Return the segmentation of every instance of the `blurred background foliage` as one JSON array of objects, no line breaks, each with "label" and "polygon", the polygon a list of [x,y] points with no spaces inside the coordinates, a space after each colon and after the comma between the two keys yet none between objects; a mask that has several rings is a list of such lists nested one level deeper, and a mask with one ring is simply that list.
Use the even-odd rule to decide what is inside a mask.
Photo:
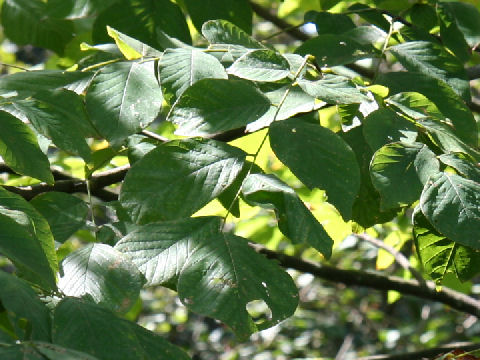
[{"label": "blurred background foliage", "polygon": [[[191,313],[181,304],[173,291],[160,287],[142,290],[141,297],[125,317],[165,336],[169,341],[182,347],[196,360],[225,360],[356,359],[370,354],[413,351],[455,341],[480,342],[480,322],[473,316],[460,314],[441,305],[392,292],[375,291],[360,287],[351,287],[316,279],[312,275],[290,271],[299,289],[300,305],[293,317],[270,329],[253,335],[248,343],[238,343],[230,330],[214,320]],[[274,173],[297,190],[301,197],[335,241],[335,249],[329,263],[340,268],[382,272],[408,278],[412,275],[398,266],[391,255],[356,237],[352,233],[362,231],[357,224],[344,222],[336,210],[326,202],[325,194],[320,190],[310,191],[278,160],[266,143],[256,162],[268,173]],[[0,34],[0,69],[3,74],[19,71],[23,68],[44,69],[65,69],[75,65],[86,53],[80,50],[80,43],[92,43],[91,34],[87,31],[72,40],[61,55],[30,45],[16,45]],[[240,205],[242,218],[229,218],[230,224],[237,234],[276,250],[314,261],[325,261],[318,253],[301,245],[292,246],[275,227],[275,215],[270,211],[249,206],[241,200]],[[305,13],[311,10],[321,11],[342,12],[356,2],[399,13],[408,17],[408,9],[414,4],[429,1],[399,0],[283,0],[255,0],[258,4],[292,25],[303,24]],[[408,210],[391,222],[365,229],[368,234],[384,241],[409,257],[412,264],[416,265],[411,232],[411,214]],[[255,38],[266,41],[282,51],[291,52],[302,42],[293,38],[270,22],[254,14],[253,19],[253,34]],[[96,223],[81,229],[60,247],[60,253],[66,255],[84,243],[96,241],[91,231],[109,217],[119,216],[113,207],[93,206]],[[84,177],[84,162],[59,152],[55,156],[58,169],[79,177]],[[338,109],[331,107],[318,112],[319,122],[335,131],[341,130],[341,116]],[[444,284],[457,290],[476,295],[480,294],[479,278],[462,284],[452,276]],[[263,131],[233,141],[235,145],[252,154],[263,137]],[[127,164],[127,154],[111,154],[100,162],[97,171]],[[169,111],[167,107],[152,127],[160,135],[172,138],[172,126],[161,119]],[[215,200],[197,213],[197,215],[225,215],[225,209]],[[11,174],[0,174],[0,181],[7,185],[25,184],[25,179]],[[265,314],[265,306],[261,303],[253,303],[249,311],[259,317]],[[190,20],[189,24],[194,43],[201,43],[201,38]],[[117,229],[101,228],[99,235],[113,238]],[[301,28],[305,33],[315,34],[315,27],[306,23]],[[101,151],[107,144],[100,142],[91,144],[93,149]],[[480,63],[477,53],[470,61],[470,65]],[[148,147],[148,143],[143,143],[135,149],[142,151]],[[354,15],[353,20],[359,25],[364,20]],[[480,9],[479,0],[467,1]],[[9,267],[8,260],[1,258],[3,268]],[[184,0],[176,0],[180,6],[185,6]]]}]

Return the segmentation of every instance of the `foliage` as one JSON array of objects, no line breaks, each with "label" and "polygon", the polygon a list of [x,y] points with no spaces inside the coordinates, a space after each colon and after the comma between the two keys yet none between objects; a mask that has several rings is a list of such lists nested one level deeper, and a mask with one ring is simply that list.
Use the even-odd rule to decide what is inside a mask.
[{"label": "foliage", "polygon": [[[0,355],[5,358],[44,359],[188,359],[187,351],[137,324],[141,289],[169,288],[176,292],[182,305],[197,316],[215,319],[229,327],[240,343],[261,330],[275,331],[279,323],[293,316],[302,297],[298,290],[304,271],[349,285],[361,285],[434,299],[478,317],[480,305],[453,290],[436,292],[420,278],[432,279],[439,288],[476,280],[480,258],[480,155],[477,116],[479,110],[475,79],[479,76],[480,12],[476,6],[466,2],[418,1],[284,1],[279,12],[314,24],[318,35],[309,36],[272,15],[261,5],[278,6],[277,2],[252,3],[245,0],[174,1],[134,0],[4,0],[0,14],[6,42],[48,49],[52,53],[43,68],[24,69],[22,63],[3,64],[6,74],[0,78],[0,154],[5,172],[0,189],[0,249],[5,271],[1,271]],[[414,281],[331,268],[331,278],[302,257],[320,264],[348,265],[348,242],[356,238],[383,237],[380,246],[392,253],[376,252],[378,270],[395,271],[394,260],[404,267],[403,277],[418,276]],[[250,35],[259,21],[254,12],[281,27],[281,33],[267,36],[272,41],[261,41]],[[298,38],[296,42],[282,38],[286,33]]]}]

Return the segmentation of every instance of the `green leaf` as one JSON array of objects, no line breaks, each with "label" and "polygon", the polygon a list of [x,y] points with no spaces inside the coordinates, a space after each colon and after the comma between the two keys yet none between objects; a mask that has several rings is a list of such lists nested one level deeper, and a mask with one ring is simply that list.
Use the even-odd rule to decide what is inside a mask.
[{"label": "green leaf", "polygon": [[229,74],[252,81],[269,82],[274,82],[286,78],[290,73],[290,65],[286,58],[274,51],[265,49],[266,50],[255,50],[247,53],[235,61],[227,70]]},{"label": "green leaf", "polygon": [[386,32],[388,32],[390,28],[390,24],[388,20],[387,20],[379,9],[373,8],[361,3],[355,3],[349,7],[348,10],[356,14],[367,22],[372,24],[378,27]]},{"label": "green leaf", "polygon": [[207,39],[210,44],[224,44],[239,45],[248,49],[263,49],[266,47],[248,35],[244,30],[232,23],[226,20],[211,20],[204,23],[201,30],[203,36]]},{"label": "green leaf", "polygon": [[[0,270],[0,286],[2,290],[0,293],[0,301],[2,305],[7,311],[7,315],[13,327],[18,338],[23,340],[30,339],[49,341],[51,336],[50,331],[51,324],[49,311],[43,302],[37,296],[34,290],[25,282],[20,279]],[[25,329],[25,324],[22,324],[26,319],[30,327],[30,330]]]},{"label": "green leaf", "polygon": [[312,81],[301,79],[297,81],[299,86],[308,94],[327,103],[334,104],[343,104],[360,103],[366,101],[370,101],[368,97],[360,92],[360,90],[356,88],[352,81],[342,76],[326,74],[322,79],[316,81]]},{"label": "green leaf", "polygon": [[423,119],[428,116],[434,117],[434,118],[447,121],[445,117],[439,110],[435,104],[422,94],[415,92],[402,92],[385,99],[386,103],[393,106],[399,110],[407,116],[415,120],[419,120]]},{"label": "green leaf", "polygon": [[103,244],[90,244],[69,254],[61,263],[61,275],[58,285],[59,289],[67,296],[83,297],[89,295],[95,303],[106,307],[117,312],[124,313],[134,304],[145,281],[142,275],[137,268],[126,256],[107,245]]},{"label": "green leaf", "polygon": [[106,8],[113,4],[116,0],[49,0],[48,3],[50,13],[54,13],[58,15],[57,16],[75,20],[79,20],[93,16],[95,16]]},{"label": "green leaf", "polygon": [[56,19],[50,16],[48,12],[48,4],[42,1],[20,0],[5,0],[3,4],[1,12],[1,21],[4,33],[9,39],[19,45],[24,45],[31,44],[52,50],[62,56],[65,46],[73,37],[73,24],[69,21],[61,19]]},{"label": "green leaf", "polygon": [[317,64],[322,67],[329,67],[351,63],[361,59],[376,57],[376,49],[370,45],[361,44],[352,38],[345,35],[328,34],[324,34],[308,40],[304,42],[301,46],[297,48],[295,52],[301,55],[306,55],[310,54],[315,56]]},{"label": "green leaf", "polygon": [[360,185],[360,174],[355,155],[350,147],[337,135],[330,130],[318,125],[301,122],[294,119],[274,122],[270,127],[269,133],[271,146],[274,152],[281,161],[288,166],[293,173],[309,188],[319,188],[325,190],[328,197],[328,201],[336,207],[345,220],[350,219],[352,214],[352,206]]},{"label": "green leaf", "polygon": [[467,154],[480,161],[480,152],[472,147],[465,143],[455,135],[453,127],[448,124],[439,121],[434,119],[426,118],[418,122],[418,123],[426,129],[434,142],[435,143],[446,152],[459,152]]},{"label": "green leaf", "polygon": [[417,130],[414,124],[388,108],[381,108],[367,115],[364,121],[363,131],[365,139],[374,152],[383,146],[390,143],[400,141],[407,143],[414,143],[417,137]]},{"label": "green leaf", "polygon": [[[446,6],[444,2],[439,2],[436,7],[438,17],[440,24],[440,33],[443,44],[447,47],[463,62],[468,61],[471,56],[471,50],[462,32],[459,27],[453,11],[452,7]],[[469,13],[474,14],[479,12],[473,5],[472,7],[474,11],[470,10]],[[473,44],[472,47],[476,45],[477,44]]]},{"label": "green leaf", "polygon": [[158,67],[159,78],[164,96],[168,101],[172,104],[184,93],[186,89],[199,80],[206,78],[228,79],[228,76],[222,64],[213,56],[200,50],[180,48],[178,49],[167,49],[164,53],[159,62]]},{"label": "green leaf", "polygon": [[381,196],[381,208],[384,209],[396,208],[410,204],[418,199],[422,191],[423,185],[427,180],[429,176],[439,172],[439,164],[434,153],[429,150],[427,146],[419,143],[408,144],[402,143],[393,143],[384,146],[375,153],[370,166],[370,170],[373,184]]},{"label": "green leaf", "polygon": [[320,12],[314,11],[310,11],[305,14],[304,18],[305,22],[312,22],[316,25],[317,33],[320,34],[341,34],[348,31],[353,29],[356,27],[352,20],[348,16],[344,14],[332,13],[325,11]]},{"label": "green leaf", "polygon": [[440,45],[432,42],[422,41],[411,41],[388,48],[408,71],[421,73],[425,75],[445,82],[460,96],[466,101],[469,101],[471,97],[470,92],[469,81],[462,63],[455,57],[448,52]]},{"label": "green leaf", "polygon": [[462,156],[461,154],[455,154],[452,153],[448,154],[441,154],[438,159],[443,163],[453,168],[458,171],[461,175],[478,183],[480,183],[480,166],[474,161],[470,159],[466,156]]},{"label": "green leaf", "polygon": [[0,355],[2,359],[9,360],[44,360],[45,358],[40,354],[36,352],[29,345],[23,344],[16,344],[0,348]]},{"label": "green leaf", "polygon": [[468,179],[463,178],[457,175],[445,173],[440,173],[431,177],[429,182],[424,187],[420,200],[420,206],[423,213],[436,230],[450,239],[455,242],[476,249],[480,249],[480,209],[478,205],[480,202],[480,184]]},{"label": "green leaf", "polygon": [[98,305],[75,298],[65,298],[55,307],[53,329],[53,342],[63,347],[85,352],[98,358],[104,360],[131,359],[154,359],[165,360],[169,359],[188,360],[189,358],[181,349],[169,343],[161,337],[130,321],[118,318],[110,311]]},{"label": "green leaf", "polygon": [[441,283],[444,277],[448,273],[453,273],[456,277],[462,281],[470,280],[473,276],[477,274],[480,264],[480,253],[469,247],[453,242],[433,228],[418,207],[414,210],[413,220],[414,224],[413,231],[417,252],[421,260],[425,270],[437,283]]},{"label": "green leaf", "polygon": [[54,275],[57,271],[58,267],[53,238],[48,223],[28,202],[18,195],[11,193],[0,186],[0,220],[2,232],[0,234],[0,248],[3,254],[12,260],[16,265],[20,267],[26,278],[33,281],[48,290],[56,288]]},{"label": "green leaf", "polygon": [[[205,239],[195,248],[179,278],[178,285],[179,296],[182,302],[193,311],[204,315],[213,317],[230,326],[240,340],[245,340],[254,332],[268,328],[277,324],[293,314],[298,304],[298,294],[295,284],[289,275],[274,262],[257,253],[249,247],[246,239],[227,233],[219,233],[214,237]],[[268,306],[271,312],[271,318],[260,323],[255,323],[246,310],[247,303],[254,300],[263,300]]]},{"label": "green leaf", "polygon": [[140,41],[129,36],[111,27],[107,26],[107,32],[110,37],[114,39],[117,46],[127,60],[131,60],[138,59],[144,57],[158,57],[162,56],[162,52],[155,49],[145,44]]},{"label": "green leaf", "polygon": [[86,100],[86,106],[89,116],[101,135],[109,141],[116,143],[148,126],[156,117],[162,105],[162,94],[154,73],[154,62],[139,63],[135,62],[121,62],[108,65],[102,68],[93,79],[87,91]]},{"label": "green leaf", "polygon": [[88,207],[86,203],[80,199],[69,194],[57,192],[49,192],[35,196],[30,202],[35,208],[48,222],[55,241],[63,243],[72,235],[85,224],[86,219],[88,212]]},{"label": "green leaf", "polygon": [[194,25],[198,30],[202,29],[202,25],[208,20],[223,19],[228,21],[234,24],[250,35],[252,31],[252,10],[247,0],[204,0],[200,2],[195,0],[185,0],[185,4]]},{"label": "green leaf", "polygon": [[0,94],[8,94],[10,93],[17,94],[22,97],[27,97],[38,92],[64,88],[73,91],[78,94],[82,93],[91,80],[93,74],[89,72],[71,72],[55,70],[37,70],[39,71],[18,72],[13,74],[0,77]]},{"label": "green leaf", "polygon": [[201,136],[238,128],[256,120],[270,108],[270,101],[255,87],[247,82],[239,80],[213,79],[202,79],[187,89],[178,100],[168,116],[168,120],[180,126],[175,134],[190,136]]},{"label": "green leaf", "polygon": [[470,110],[463,101],[450,87],[440,80],[419,73],[409,72],[392,72],[385,74],[380,74],[377,79],[378,84],[386,86],[390,89],[390,96],[402,92],[417,92],[422,94],[434,103],[441,112],[453,125],[455,134],[468,144],[477,146],[478,140],[478,132],[475,120]]},{"label": "green leaf", "polygon": [[240,149],[212,140],[199,141],[191,139],[162,145],[148,153],[133,166],[125,178],[120,195],[121,204],[128,212],[135,223],[143,224],[154,221],[183,218],[191,215],[219,195],[233,182],[240,172],[244,163],[246,154]]},{"label": "green leaf", "polygon": [[28,126],[13,116],[6,112],[0,110],[0,155],[6,163],[17,173],[33,177],[50,184],[54,182],[53,176],[50,170],[50,164],[48,159],[44,153],[39,148],[36,136]]},{"label": "green leaf", "polygon": [[397,209],[391,209],[383,212],[380,205],[381,200],[380,196],[372,184],[369,168],[373,153],[366,141],[363,132],[363,125],[351,128],[348,132],[340,134],[342,137],[353,150],[355,154],[358,165],[360,169],[361,179],[360,188],[354,202],[352,212],[352,219],[357,223],[365,228],[378,224],[384,223],[393,219],[397,213]]},{"label": "green leaf", "polygon": [[198,243],[205,239],[210,239],[219,232],[220,224],[219,218],[205,217],[196,217],[153,223],[138,227],[125,236],[115,245],[115,249],[127,255],[146,278],[146,286],[167,285],[175,287],[179,276],[193,248],[189,244]]},{"label": "green leaf", "polygon": [[39,353],[50,360],[99,360],[98,358],[94,357],[83,352],[80,352],[62,347],[55,344],[36,341],[30,344],[35,348],[35,350]]},{"label": "green leaf", "polygon": [[480,13],[477,7],[472,4],[461,2],[441,2],[439,5],[443,10],[448,12],[453,18],[458,28],[463,35],[466,41],[471,48],[478,45],[480,41]]},{"label": "green leaf", "polygon": [[273,175],[255,174],[250,174],[243,183],[242,188],[242,193],[245,200],[251,204],[271,209],[273,206],[278,220],[278,225],[283,234],[289,238],[295,243],[306,243],[318,250],[328,259],[331,255],[333,241],[321,225],[298,197],[294,190]]},{"label": "green leaf", "polygon": [[159,34],[163,32],[188,44],[192,43],[185,17],[180,8],[175,4],[168,0],[137,0],[133,1],[125,0],[118,0],[99,14],[94,23],[92,36],[95,43],[104,43],[109,42],[110,38],[107,34],[107,25],[131,37],[156,49],[163,49],[158,38]]},{"label": "green leaf", "polygon": [[437,15],[434,7],[428,4],[415,3],[410,10],[410,15],[412,23],[426,31],[429,31],[438,24]]},{"label": "green leaf", "polygon": [[[311,112],[320,108],[323,104],[317,103],[314,97],[306,93],[298,86],[291,87],[290,85],[266,83],[259,86],[271,103],[269,110],[255,121],[247,125],[246,130],[248,132],[254,132],[269,125],[275,120],[284,120],[301,113]],[[278,109],[278,105],[282,100],[287,90],[289,91],[288,95],[284,100],[279,110]]]},{"label": "green leaf", "polygon": [[[150,224],[135,230],[125,237],[116,245],[117,249],[130,255],[148,279],[150,284],[172,284],[178,281],[177,288],[181,300],[192,311],[221,320],[232,328],[240,339],[244,339],[254,332],[274,325],[293,314],[298,302],[298,294],[291,277],[275,263],[267,259],[250,248],[246,240],[231,234],[220,232],[221,218],[215,217],[193,218]],[[247,303],[254,300],[264,300],[272,312],[272,318],[261,324],[256,324],[246,310]]]},{"label": "green leaf", "polygon": [[34,94],[32,98],[28,100],[13,101],[13,107],[19,111],[26,118],[31,122],[36,131],[50,139],[62,150],[81,156],[84,160],[89,161],[91,157],[91,151],[84,137],[95,135],[96,131],[92,126],[88,120],[82,98],[73,92],[65,90],[58,90],[50,92],[41,92]]}]

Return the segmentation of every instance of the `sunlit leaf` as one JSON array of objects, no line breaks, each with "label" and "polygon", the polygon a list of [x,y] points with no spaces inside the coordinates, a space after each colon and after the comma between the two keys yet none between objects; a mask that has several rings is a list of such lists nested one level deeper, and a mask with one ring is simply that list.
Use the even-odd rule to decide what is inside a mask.
[{"label": "sunlit leaf", "polygon": [[463,178],[457,175],[441,172],[431,177],[429,182],[424,187],[420,200],[420,206],[423,213],[436,230],[453,241],[476,249],[480,249],[480,209],[478,205],[480,201],[480,184],[468,179]]},{"label": "sunlit leaf", "polygon": [[318,250],[328,259],[331,255],[333,241],[322,226],[298,197],[294,190],[292,189],[273,175],[255,174],[250,174],[243,183],[242,188],[242,195],[247,202],[267,208],[274,208],[278,221],[278,225],[283,234],[292,240],[293,243],[306,243]]},{"label": "sunlit leaf", "polygon": [[120,195],[120,201],[135,222],[142,224],[158,220],[177,219],[189,216],[198,210],[225,190],[235,179],[242,169],[246,154],[237,148],[215,141],[184,140],[178,142],[162,145],[148,153],[131,168],[124,181]]},{"label": "sunlit leaf", "polygon": [[175,133],[179,135],[200,136],[242,127],[256,120],[270,108],[270,101],[256,88],[248,82],[237,80],[215,79],[204,79],[195,83],[184,92],[170,112],[168,120],[180,126]]}]

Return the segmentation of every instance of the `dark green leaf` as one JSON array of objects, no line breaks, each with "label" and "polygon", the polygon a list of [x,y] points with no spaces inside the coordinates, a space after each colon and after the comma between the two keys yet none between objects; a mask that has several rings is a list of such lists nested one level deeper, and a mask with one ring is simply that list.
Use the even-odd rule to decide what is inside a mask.
[{"label": "dark green leaf", "polygon": [[108,65],[102,68],[96,75],[89,86],[86,97],[86,107],[92,121],[102,136],[115,143],[120,141],[146,127],[156,118],[162,104],[162,94],[154,73],[154,62],[139,63],[135,62],[121,62]]},{"label": "dark green leaf", "polygon": [[462,175],[480,184],[480,168],[479,164],[465,156],[463,156],[460,154],[455,154],[449,153],[451,154],[443,154],[439,156],[439,160],[443,163],[455,169]]},{"label": "dark green leaf", "polygon": [[14,171],[20,174],[30,176],[51,184],[54,182],[53,176],[50,170],[50,164],[47,157],[39,148],[36,136],[28,126],[7,112],[0,111],[0,155],[6,164],[10,166]]},{"label": "dark green leaf", "polygon": [[242,193],[245,200],[252,204],[268,208],[274,208],[278,219],[278,225],[283,234],[289,238],[295,243],[306,243],[318,250],[328,259],[331,255],[333,241],[321,225],[298,197],[293,189],[288,186],[273,175],[255,174],[250,174],[243,183],[242,188]]},{"label": "dark green leaf", "polygon": [[378,27],[386,32],[388,32],[390,28],[390,23],[383,15],[379,9],[376,9],[360,3],[355,3],[348,8],[349,11],[356,12],[358,16],[362,18],[368,22]]},{"label": "dark green leaf", "polygon": [[48,222],[54,238],[58,242],[64,243],[68,238],[84,225],[88,212],[88,207],[86,203],[80,199],[69,194],[57,192],[50,192],[38,195],[30,201],[30,202],[35,208]]},{"label": "dark green leaf", "polygon": [[[178,287],[179,297],[186,306],[195,312],[218,319],[231,327],[238,337],[242,340],[246,339],[254,332],[268,328],[275,325],[293,314],[298,304],[298,294],[295,284],[289,275],[274,262],[257,253],[249,247],[246,239],[227,233],[218,233],[215,237],[205,238],[195,246],[195,250],[189,258],[178,280]],[[256,324],[246,310],[246,305],[252,300],[263,300],[268,306],[271,311],[271,318]]]},{"label": "dark green leaf", "polygon": [[480,14],[478,8],[472,4],[464,2],[442,2],[438,5],[445,11],[448,11],[449,13],[454,19],[458,28],[463,35],[466,41],[471,48],[478,45],[480,41]]},{"label": "dark green leaf", "polygon": [[178,49],[167,49],[161,58],[158,65],[159,78],[165,98],[172,104],[179,98],[186,89],[199,80],[206,78],[212,78],[227,79],[227,74],[221,63],[213,56],[200,50],[180,48]]},{"label": "dark green leaf", "polygon": [[445,82],[460,96],[467,102],[471,98],[468,78],[462,63],[455,57],[448,52],[441,46],[433,42],[421,41],[411,41],[388,48],[408,71],[421,73],[425,75]]},{"label": "dark green leaf", "polygon": [[[275,120],[284,120],[300,113],[306,113],[311,112],[321,107],[322,105],[316,102],[315,98],[304,92],[300,87],[281,84],[263,84],[259,86],[266,96],[270,101],[271,105],[268,111],[255,121],[247,125],[246,132],[254,132],[271,124]],[[286,91],[289,91],[288,95],[284,100],[279,110],[278,105],[285,95]]]},{"label": "dark green leaf", "polygon": [[401,141],[407,143],[412,143],[416,140],[417,134],[417,130],[414,124],[407,120],[388,108],[381,108],[369,114],[364,120],[363,132],[365,139],[374,152],[384,145],[394,142]]},{"label": "dark green leaf", "polygon": [[37,70],[39,71],[18,72],[13,74],[0,77],[0,94],[17,94],[22,97],[27,97],[38,92],[64,88],[76,92],[78,95],[82,93],[92,78],[93,74],[89,72],[71,72],[55,70]]},{"label": "dark green leaf", "polygon": [[124,237],[115,245],[115,249],[129,256],[133,262],[146,278],[147,281],[146,286],[165,285],[175,286],[179,276],[193,248],[190,243],[196,244],[207,239],[211,239],[214,235],[218,234],[221,224],[219,218],[205,217],[196,217],[148,224],[137,228]]},{"label": "dark green leaf", "polygon": [[353,204],[352,219],[357,223],[365,228],[367,228],[380,223],[384,223],[393,219],[397,212],[397,209],[382,211],[380,205],[381,199],[379,194],[374,187],[371,179],[369,167],[373,153],[366,141],[363,134],[363,125],[352,128],[347,132],[340,135],[354,151],[360,169],[361,177],[361,181],[360,188]]},{"label": "dark green leaf", "polygon": [[[2,305],[7,311],[8,318],[13,326],[16,334],[18,338],[24,340],[29,339],[50,341],[50,315],[46,306],[42,303],[33,289],[28,284],[14,276],[8,274],[0,270],[0,286],[2,290],[0,293],[0,301]],[[27,333],[23,323],[26,318],[31,328],[31,333]]]},{"label": "dark green leaf", "polygon": [[33,95],[33,99],[15,101],[12,106],[22,113],[32,124],[39,133],[50,139],[62,150],[81,156],[84,160],[89,161],[91,156],[91,151],[85,140],[85,136],[93,136],[96,132],[87,118],[82,98],[72,92],[65,90],[57,90],[57,91],[37,93]]},{"label": "dark green leaf", "polygon": [[33,44],[37,46],[50,49],[62,55],[66,44],[73,38],[73,24],[69,21],[50,17],[47,11],[48,7],[47,3],[42,1],[20,0],[7,0],[3,2],[1,14],[1,20],[4,33],[11,40],[19,45]]},{"label": "dark green leaf", "polygon": [[98,358],[94,357],[83,352],[80,352],[62,347],[55,344],[48,343],[44,342],[39,342],[37,341],[32,343],[32,345],[36,351],[46,357],[50,360],[99,360]]},{"label": "dark green leaf", "polygon": [[480,209],[478,205],[480,202],[480,184],[468,179],[463,178],[457,175],[442,172],[431,177],[429,182],[425,185],[420,200],[420,206],[423,213],[436,230],[453,241],[476,249],[480,249]]},{"label": "dark green leaf", "polygon": [[382,209],[396,208],[410,204],[418,199],[422,191],[423,185],[427,180],[429,176],[439,172],[439,164],[434,153],[430,151],[427,146],[419,143],[408,144],[402,143],[393,143],[384,146],[375,153],[370,166],[370,170],[373,184],[382,197],[381,204]]},{"label": "dark green leaf", "polygon": [[301,122],[294,119],[274,122],[270,127],[269,134],[272,149],[281,161],[288,166],[297,177],[309,188],[318,188],[326,190],[328,201],[336,207],[345,220],[350,219],[352,214],[352,206],[360,185],[360,174],[355,155],[349,146],[337,135],[330,130],[318,125]]},{"label": "dark green leaf", "polygon": [[66,257],[62,262],[60,271],[62,275],[59,280],[58,286],[61,291],[68,296],[82,297],[88,294],[96,303],[118,312],[125,312],[134,304],[145,281],[142,275],[137,268],[126,256],[107,245],[103,244],[90,244],[78,250],[73,252]]},{"label": "dark green leaf", "polygon": [[316,98],[331,104],[341,104],[360,103],[369,100],[367,96],[361,93],[349,79],[341,76],[331,75],[325,75],[322,79],[315,81],[311,81],[302,79],[298,80],[298,85],[308,94]]},{"label": "dark green leaf", "polygon": [[426,129],[434,142],[435,143],[446,152],[459,152],[467,154],[480,161],[480,152],[472,147],[465,143],[455,135],[453,127],[450,125],[440,121],[433,119],[427,118],[417,122]]},{"label": "dark green leaf", "polygon": [[270,108],[270,101],[256,88],[248,82],[237,80],[215,79],[204,79],[195,83],[184,92],[170,112],[168,120],[180,126],[175,134],[193,136],[200,136],[242,127],[256,120]]},{"label": "dark green leaf", "polygon": [[252,31],[252,10],[247,0],[205,0],[201,1],[193,0],[185,0],[185,4],[194,25],[198,30],[202,29],[202,25],[209,20],[224,19],[234,24],[250,35]]},{"label": "dark green leaf", "polygon": [[0,232],[0,247],[3,254],[11,259],[16,265],[20,266],[25,275],[28,279],[36,282],[47,289],[56,289],[54,273],[55,274],[58,268],[53,237],[47,222],[28,202],[18,195],[11,193],[0,187],[0,219],[2,232]]},{"label": "dark green leaf", "polygon": [[429,31],[438,24],[437,15],[434,7],[428,4],[417,3],[412,6],[410,10],[410,15],[412,23],[426,31]]},{"label": "dark green leaf", "polygon": [[453,125],[455,134],[468,144],[476,145],[478,141],[478,132],[476,123],[470,110],[458,95],[447,85],[439,80],[419,73],[409,72],[392,72],[379,75],[377,79],[378,84],[386,86],[390,89],[390,96],[402,92],[417,92],[422,94],[434,103],[444,116],[446,116]]},{"label": "dark green leaf", "polygon": [[439,2],[436,7],[438,17],[440,24],[440,32],[441,38],[445,46],[449,48],[462,62],[466,62],[471,56],[470,48],[464,36],[458,25],[451,7],[445,6],[445,2]]},{"label": "dark green leaf", "polygon": [[175,4],[168,0],[137,0],[133,1],[125,0],[118,0],[108,8],[101,12],[95,21],[93,28],[93,39],[95,43],[102,43],[109,42],[110,38],[107,34],[107,25],[156,49],[163,49],[158,40],[158,33],[163,32],[170,36],[178,39],[186,43],[191,43],[191,39],[185,17],[179,7]]},{"label": "dark green leaf", "polygon": [[203,36],[207,39],[210,44],[227,44],[238,45],[248,49],[263,49],[266,47],[251,37],[243,30],[231,22],[224,20],[211,20],[204,23],[201,30]]},{"label": "dark green leaf", "polygon": [[326,11],[320,12],[313,11],[309,11],[304,15],[305,22],[312,22],[316,25],[317,33],[320,34],[341,34],[352,29],[356,27],[352,20],[348,16],[344,14],[332,13]]},{"label": "dark green leaf", "polygon": [[416,248],[425,270],[437,283],[441,283],[444,277],[448,273],[453,273],[456,277],[462,281],[470,280],[478,271],[480,264],[480,253],[469,247],[453,242],[433,228],[418,207],[414,211],[413,220],[414,224],[413,231],[416,243]]},{"label": "dark green leaf", "polygon": [[322,67],[331,67],[333,66],[347,64],[361,59],[375,57],[376,50],[370,45],[363,45],[354,40],[354,39],[344,35],[324,34],[311,39],[304,42],[301,46],[297,48],[295,52],[302,55],[306,55],[310,54],[315,56],[317,64]]},{"label": "dark green leaf", "polygon": [[188,360],[189,358],[182,350],[174,346],[161,337],[129,321],[118,318],[108,310],[92,303],[73,298],[65,298],[55,307],[53,329],[53,342],[63,347],[85,352],[103,360],[136,359],[169,360],[173,359]]},{"label": "dark green leaf", "polygon": [[156,149],[149,152],[131,168],[126,177],[121,191],[120,198],[122,205],[129,213],[134,222],[142,224],[158,220],[176,219],[186,217],[191,215],[220,194],[233,182],[240,172],[244,163],[246,154],[239,149],[222,143],[211,140],[201,141],[192,139],[161,145]]},{"label": "dark green leaf", "polygon": [[286,58],[274,51],[265,49],[266,50],[255,50],[247,53],[235,61],[228,69],[229,74],[252,81],[273,82],[286,78],[290,73],[290,65]]}]

